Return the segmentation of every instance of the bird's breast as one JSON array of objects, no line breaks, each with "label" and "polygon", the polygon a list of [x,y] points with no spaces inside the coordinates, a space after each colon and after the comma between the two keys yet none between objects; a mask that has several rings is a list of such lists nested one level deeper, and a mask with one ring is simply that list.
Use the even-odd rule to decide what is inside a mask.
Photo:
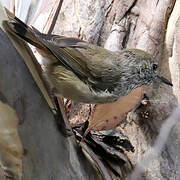
[{"label": "bird's breast", "polygon": [[91,103],[89,104],[105,103],[112,102],[116,100],[113,94],[110,93],[106,91],[97,92],[91,89],[88,84],[85,83],[78,78],[72,71],[68,70],[62,66],[52,66],[46,69],[49,69],[46,71],[49,83],[50,83],[53,89],[55,94],[58,96],[62,96],[64,97],[72,100],[78,102]]}]

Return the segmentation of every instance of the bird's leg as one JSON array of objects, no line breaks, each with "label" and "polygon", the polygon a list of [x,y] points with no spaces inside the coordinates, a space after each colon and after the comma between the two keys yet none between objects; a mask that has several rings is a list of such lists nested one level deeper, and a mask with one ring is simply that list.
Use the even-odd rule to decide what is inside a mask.
[{"label": "bird's leg", "polygon": [[59,103],[62,103],[62,101],[58,101],[57,97],[54,96],[54,101],[56,109],[55,108],[56,113],[54,115],[56,121],[59,129],[62,134],[67,137],[73,135],[72,130],[65,115],[63,115],[62,111],[64,111],[60,109],[60,105],[62,109],[63,108],[63,104],[59,105]]},{"label": "bird's leg", "polygon": [[149,100],[148,96],[145,94],[144,95],[141,101],[141,104],[145,106],[148,104]]},{"label": "bird's leg", "polygon": [[89,123],[88,119],[84,124],[82,128],[82,134],[83,132],[81,142],[84,142],[87,135],[90,131],[89,127],[88,129]]}]

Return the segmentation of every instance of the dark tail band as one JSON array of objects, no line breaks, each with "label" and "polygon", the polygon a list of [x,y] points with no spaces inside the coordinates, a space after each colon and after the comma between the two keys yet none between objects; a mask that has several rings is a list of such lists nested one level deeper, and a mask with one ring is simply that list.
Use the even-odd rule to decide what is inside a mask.
[{"label": "dark tail band", "polygon": [[3,25],[4,29],[10,33],[11,33],[23,39],[29,43],[35,46],[35,47],[42,48],[40,49],[44,48],[44,46],[39,39],[38,36],[38,35],[42,34],[37,30],[35,32],[33,27],[33,29],[24,23],[19,19],[12,13],[7,9],[5,8],[7,14],[9,19],[9,21],[3,21]]}]

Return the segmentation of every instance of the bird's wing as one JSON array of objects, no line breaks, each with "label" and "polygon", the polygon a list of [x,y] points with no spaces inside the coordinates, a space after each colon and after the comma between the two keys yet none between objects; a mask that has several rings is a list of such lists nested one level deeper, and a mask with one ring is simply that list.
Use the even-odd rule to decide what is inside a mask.
[{"label": "bird's wing", "polygon": [[[89,47],[89,43],[86,42],[75,38],[68,38],[61,36],[55,35],[47,36],[49,35],[44,35],[39,37],[44,45],[48,48],[51,52],[59,61],[61,63],[72,71],[82,80],[92,86],[92,88],[96,89],[97,90],[107,90],[111,91],[114,84],[116,84],[117,76],[116,78],[114,77],[110,78],[112,75],[112,71],[107,72],[107,70],[105,74],[101,73],[107,68],[111,68],[112,69],[110,64],[105,61],[98,63],[98,66],[103,66],[100,68],[96,68],[96,63],[94,64],[92,63],[93,53],[90,60],[80,49],[85,50],[83,51],[87,52]],[[100,54],[101,52],[99,48],[94,48],[96,49],[93,49],[94,54]]]},{"label": "bird's wing", "polygon": [[[45,39],[45,36],[42,40],[43,43],[59,61],[61,63],[67,68],[71,70],[79,77],[85,79],[90,75],[86,66],[86,63],[81,59],[86,58],[81,54],[79,54],[77,50],[74,49],[78,46],[80,48],[84,48],[86,47],[82,46],[81,47],[77,44],[81,41],[79,39],[71,38],[66,38],[62,36],[53,35],[51,36],[47,36]],[[67,49],[71,47],[71,51]]]},{"label": "bird's wing", "polygon": [[[21,38],[30,43],[39,49],[45,54],[52,53],[57,59],[63,66],[69,69],[83,81],[88,84],[95,89],[104,90],[108,90],[113,87],[113,85],[117,82],[115,78],[119,76],[115,73],[119,71],[114,71],[112,63],[108,63],[108,57],[110,52],[100,47],[91,45],[88,43],[79,39],[73,38],[69,38],[61,36],[55,35],[51,35],[43,34],[33,27],[30,27],[24,23],[19,19],[12,13],[6,9],[7,14],[9,18],[9,21],[3,21],[3,27],[9,32]],[[111,71],[107,71],[110,67]]]}]

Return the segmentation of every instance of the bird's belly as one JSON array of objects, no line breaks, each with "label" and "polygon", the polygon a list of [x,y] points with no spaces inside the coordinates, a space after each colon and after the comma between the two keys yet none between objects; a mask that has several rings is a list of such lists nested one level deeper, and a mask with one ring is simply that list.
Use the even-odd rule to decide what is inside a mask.
[{"label": "bird's belly", "polygon": [[94,104],[102,103],[106,103],[115,101],[114,96],[108,93],[104,92],[100,93],[101,92],[97,93],[95,92],[90,90],[87,84],[86,84],[82,81],[76,76],[75,76],[73,72],[70,71],[65,69],[66,68],[61,67],[61,69],[57,69],[48,74],[49,80],[53,88],[53,92],[58,96],[62,96],[66,98],[70,99],[74,101],[79,102]]},{"label": "bird's belly", "polygon": [[110,96],[104,93],[104,95],[102,94],[100,95],[93,92],[89,89],[87,85],[82,82],[76,82],[78,81],[70,82],[66,81],[62,81],[57,84],[59,85],[54,88],[54,93],[58,96],[62,96],[64,97],[72,100],[78,102],[88,103],[93,104],[106,103],[114,101]]}]

